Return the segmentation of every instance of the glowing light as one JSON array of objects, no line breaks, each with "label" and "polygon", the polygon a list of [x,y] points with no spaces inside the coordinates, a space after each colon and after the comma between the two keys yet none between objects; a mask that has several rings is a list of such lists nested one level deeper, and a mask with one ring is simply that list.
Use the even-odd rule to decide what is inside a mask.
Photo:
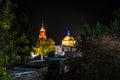
[{"label": "glowing light", "polygon": [[67,35],[70,35],[70,30],[68,30],[67,33]]},{"label": "glowing light", "polygon": [[35,52],[31,52],[31,59],[32,59],[36,57],[40,55],[38,54],[33,53]]}]

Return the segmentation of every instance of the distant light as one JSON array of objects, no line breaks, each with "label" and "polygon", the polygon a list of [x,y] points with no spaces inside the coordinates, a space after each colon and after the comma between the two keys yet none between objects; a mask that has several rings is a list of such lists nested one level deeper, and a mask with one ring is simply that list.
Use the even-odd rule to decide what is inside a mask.
[{"label": "distant light", "polygon": [[32,59],[38,56],[40,55],[38,54],[33,53],[35,52],[31,52],[31,57]]},{"label": "distant light", "polygon": [[70,30],[68,30],[67,33],[67,35],[70,35]]}]

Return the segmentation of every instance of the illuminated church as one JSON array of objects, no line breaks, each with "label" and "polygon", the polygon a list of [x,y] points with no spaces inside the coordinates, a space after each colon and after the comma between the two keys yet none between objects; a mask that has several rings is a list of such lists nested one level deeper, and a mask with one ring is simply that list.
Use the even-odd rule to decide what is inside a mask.
[{"label": "illuminated church", "polygon": [[60,45],[56,45],[56,48],[55,55],[58,56],[73,57],[74,53],[75,55],[76,49],[76,40],[74,39],[75,38],[70,35],[70,31],[68,31],[67,34],[62,40]]},{"label": "illuminated church", "polygon": [[42,39],[46,40],[47,39],[45,27],[44,29],[44,23],[42,21],[42,26],[40,30],[39,37],[38,35],[38,39]]},{"label": "illuminated church", "polygon": [[[61,44],[59,45],[55,45],[56,48],[55,52],[55,56],[67,56],[65,55],[70,56],[74,55],[73,54],[76,50],[75,46],[76,48],[76,40],[74,39],[75,38],[70,35],[70,31],[68,31],[66,36],[61,40]],[[38,38],[38,39],[42,39],[46,40],[47,39],[46,32],[43,21],[42,23],[42,26],[40,30],[40,32]]]},{"label": "illuminated church", "polygon": [[73,38],[70,34],[70,31],[68,31],[66,36],[64,37],[62,41],[62,45],[67,46],[75,46],[76,44],[76,40],[75,42],[74,36]]}]

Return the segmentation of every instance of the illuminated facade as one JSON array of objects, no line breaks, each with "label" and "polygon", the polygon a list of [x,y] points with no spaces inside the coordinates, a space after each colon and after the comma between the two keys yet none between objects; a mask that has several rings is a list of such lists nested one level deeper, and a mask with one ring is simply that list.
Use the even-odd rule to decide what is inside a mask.
[{"label": "illuminated facade", "polygon": [[[69,57],[69,58],[73,57],[74,53],[75,55],[76,50],[75,46],[76,48],[76,40],[74,39],[75,38],[70,35],[70,31],[68,31],[67,34],[62,40],[60,45],[56,45],[55,48],[56,46],[55,55],[56,56],[62,56]],[[44,24],[42,21],[42,26],[40,30],[40,32],[38,38],[39,40],[43,40],[43,41],[47,39],[45,27],[44,29]]]},{"label": "illuminated facade", "polygon": [[46,35],[46,31],[44,27],[44,23],[42,21],[42,26],[40,30],[40,32],[38,38],[38,39],[42,39],[46,40],[47,39]]},{"label": "illuminated facade", "polygon": [[67,34],[63,39],[61,45],[57,45],[56,48],[55,55],[58,56],[64,56],[70,58],[74,57],[74,56],[76,52],[76,40],[71,36],[69,31],[68,30]]}]

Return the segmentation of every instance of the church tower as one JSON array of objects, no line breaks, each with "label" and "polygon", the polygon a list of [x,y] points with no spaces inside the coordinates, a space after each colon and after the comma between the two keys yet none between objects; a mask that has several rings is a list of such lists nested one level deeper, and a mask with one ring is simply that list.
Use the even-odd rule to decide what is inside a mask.
[{"label": "church tower", "polygon": [[44,22],[42,20],[42,28],[41,26],[40,32],[38,38],[38,39],[42,39],[46,40],[47,39],[46,35],[46,31],[44,27]]}]

